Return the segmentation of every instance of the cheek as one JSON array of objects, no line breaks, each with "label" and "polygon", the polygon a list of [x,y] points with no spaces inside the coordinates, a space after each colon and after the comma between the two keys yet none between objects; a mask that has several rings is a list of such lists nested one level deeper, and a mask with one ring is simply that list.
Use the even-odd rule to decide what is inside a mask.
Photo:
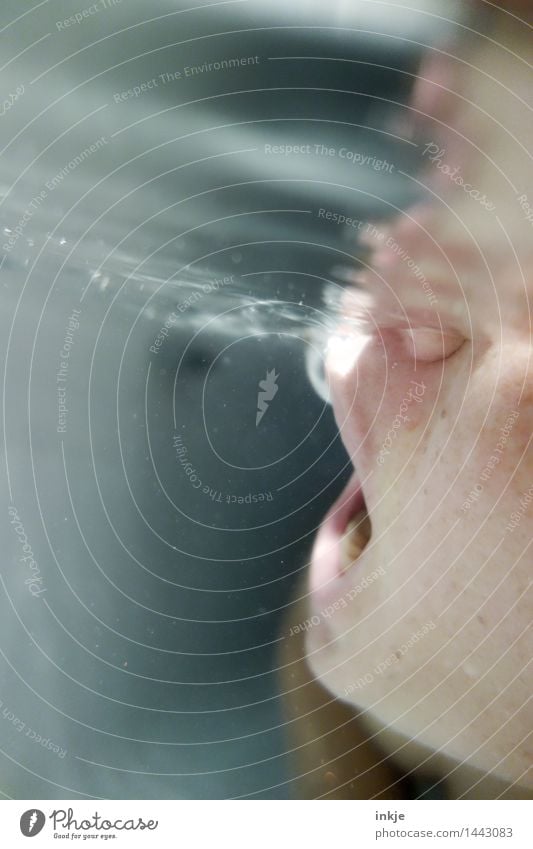
[{"label": "cheek", "polygon": [[[365,635],[379,640],[383,621],[403,623],[393,642],[403,639],[411,627],[405,613],[416,608],[416,616],[437,619],[446,607],[448,632],[454,634],[486,599],[493,623],[505,616],[527,585],[527,563],[533,495],[530,444],[532,425],[532,380],[528,351],[514,344],[507,350],[465,347],[438,361],[424,339],[424,359],[412,355],[396,331],[369,338],[344,374],[333,360],[332,393],[337,419],[344,441],[359,474],[372,522],[372,545],[347,580],[357,580],[382,565],[387,573],[346,611],[341,611],[329,629],[349,652],[358,641],[353,626],[364,620]],[[525,626],[523,606],[515,614],[512,625]],[[386,616],[373,614],[384,604],[390,606]],[[500,586],[506,568],[513,574]],[[391,650],[390,646],[382,646],[378,654]]]},{"label": "cheek", "polygon": [[515,346],[495,355],[491,370],[498,376],[485,388],[484,397],[479,399],[479,404],[488,415],[474,435],[479,437],[472,464],[486,481],[486,490],[502,503],[512,505],[533,482],[531,435],[533,431],[533,370],[530,363],[530,350],[522,351]]}]

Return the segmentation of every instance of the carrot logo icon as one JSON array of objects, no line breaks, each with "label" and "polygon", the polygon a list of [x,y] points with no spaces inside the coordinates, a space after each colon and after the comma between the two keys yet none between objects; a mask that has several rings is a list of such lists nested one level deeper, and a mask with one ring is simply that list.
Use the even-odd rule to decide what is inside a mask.
[{"label": "carrot logo icon", "polygon": [[40,832],[44,826],[46,818],[43,812],[37,809],[29,809],[20,817],[20,828],[23,835],[27,837],[33,837],[40,833]]},{"label": "carrot logo icon", "polygon": [[266,379],[260,380],[258,385],[260,390],[258,394],[256,421],[256,427],[257,427],[269,407],[269,403],[274,399],[279,387],[275,384],[280,374],[276,374],[275,369],[267,371]]}]

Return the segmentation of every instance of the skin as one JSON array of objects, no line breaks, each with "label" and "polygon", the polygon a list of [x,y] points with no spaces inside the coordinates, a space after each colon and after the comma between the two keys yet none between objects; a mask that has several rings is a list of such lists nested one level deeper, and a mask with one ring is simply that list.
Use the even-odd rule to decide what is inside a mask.
[{"label": "skin", "polygon": [[[488,797],[532,795],[531,674],[533,602],[531,588],[533,502],[519,502],[532,487],[533,375],[531,320],[533,297],[533,228],[516,197],[526,194],[533,207],[533,169],[529,149],[533,131],[531,81],[532,41],[526,27],[501,13],[489,39],[470,35],[466,44],[446,50],[452,57],[435,54],[423,65],[412,102],[416,141],[446,150],[438,162],[423,156],[424,202],[365,233],[371,259],[344,297],[337,338],[331,341],[327,365],[334,411],[343,441],[361,482],[372,529],[370,541],[354,564],[339,576],[324,567],[329,539],[318,535],[309,580],[309,612],[321,621],[306,634],[307,662],[318,681],[339,698],[354,706],[373,737],[403,770],[425,769],[449,778],[452,794]],[[326,606],[350,594],[363,578],[382,566],[385,573],[327,618],[320,614]],[[492,213],[452,179],[444,166],[459,167],[465,182],[495,204]],[[390,238],[414,261],[432,287],[433,302],[414,273],[386,240]],[[414,381],[420,388],[418,401],[407,394]],[[426,625],[427,634],[408,644],[415,632]],[[341,496],[331,513],[340,511],[347,496]],[[511,514],[521,518],[510,531]],[[405,417],[393,428],[400,409]]]}]

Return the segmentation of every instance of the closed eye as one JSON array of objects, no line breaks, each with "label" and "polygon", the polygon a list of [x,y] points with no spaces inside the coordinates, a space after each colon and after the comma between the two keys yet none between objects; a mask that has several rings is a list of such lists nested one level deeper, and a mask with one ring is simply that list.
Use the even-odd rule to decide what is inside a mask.
[{"label": "closed eye", "polygon": [[398,331],[404,347],[408,356],[418,362],[429,363],[447,360],[461,348],[467,340],[457,332],[439,328],[425,327],[409,327]]}]

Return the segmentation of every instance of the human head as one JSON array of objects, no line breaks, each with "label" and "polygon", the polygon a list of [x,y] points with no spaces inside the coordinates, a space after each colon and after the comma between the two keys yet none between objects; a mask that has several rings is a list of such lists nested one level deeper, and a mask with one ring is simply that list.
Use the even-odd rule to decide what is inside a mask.
[{"label": "human head", "polygon": [[533,513],[533,466],[530,449],[533,426],[533,378],[531,338],[533,291],[533,166],[529,149],[533,131],[530,64],[533,52],[529,29],[509,12],[493,12],[488,28],[478,34],[473,23],[459,44],[432,48],[421,68],[409,109],[425,169],[411,179],[419,181],[422,202],[365,231],[371,254],[367,268],[354,274],[354,286],[343,299],[343,318],[330,345],[327,368],[336,421],[357,473],[324,522],[315,545],[310,580],[310,606],[321,622],[307,634],[308,661],[315,675],[335,694],[360,708],[372,728],[390,728],[399,735],[510,783],[531,788],[530,699],[531,547],[531,517]]}]

